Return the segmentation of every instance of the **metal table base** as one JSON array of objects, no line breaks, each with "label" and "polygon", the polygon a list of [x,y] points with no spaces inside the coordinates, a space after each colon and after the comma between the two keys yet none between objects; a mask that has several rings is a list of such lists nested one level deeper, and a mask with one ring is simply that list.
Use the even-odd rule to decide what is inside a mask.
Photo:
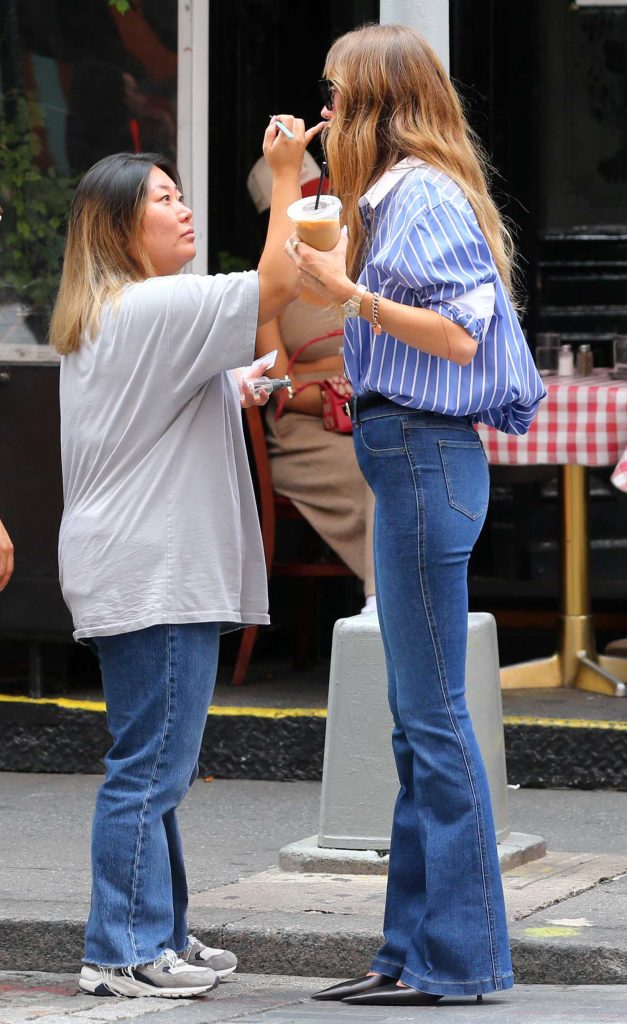
[{"label": "metal table base", "polygon": [[590,607],[589,566],[588,486],[586,467],[574,464],[561,466],[560,501],[562,514],[561,549],[561,582],[560,587],[561,613],[559,623],[558,649],[551,657],[533,660],[501,668],[501,687],[505,689],[567,687],[619,697],[627,696],[627,659],[597,654],[593,620]]}]

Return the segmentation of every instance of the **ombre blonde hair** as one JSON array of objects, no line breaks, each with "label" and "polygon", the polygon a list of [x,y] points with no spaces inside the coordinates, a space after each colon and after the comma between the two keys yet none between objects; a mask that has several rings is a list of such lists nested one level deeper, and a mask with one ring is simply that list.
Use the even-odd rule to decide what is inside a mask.
[{"label": "ombre blonde hair", "polygon": [[150,172],[155,165],[165,172],[180,189],[179,175],[172,162],[157,153],[119,153],[100,160],[81,179],[74,196],[70,212],[62,274],[50,328],[50,343],[61,355],[77,351],[83,342],[94,337],[98,332],[102,305],[108,301],[116,301],[125,285],[154,276],[155,271],[141,244],[141,226],[147,199],[147,183]]},{"label": "ombre blonde hair", "polygon": [[343,218],[349,229],[348,268],[353,279],[359,275],[365,255],[366,237],[358,206],[359,199],[384,172],[406,156],[416,156],[454,180],[468,199],[492,253],[499,275],[512,295],[514,288],[513,241],[488,190],[489,163],[465,118],[459,98],[439,58],[422,37],[408,26],[375,24],[353,30],[335,41],[327,56],[324,73],[341,94],[335,106],[335,116],[325,132],[324,143],[333,190],[343,201]]}]

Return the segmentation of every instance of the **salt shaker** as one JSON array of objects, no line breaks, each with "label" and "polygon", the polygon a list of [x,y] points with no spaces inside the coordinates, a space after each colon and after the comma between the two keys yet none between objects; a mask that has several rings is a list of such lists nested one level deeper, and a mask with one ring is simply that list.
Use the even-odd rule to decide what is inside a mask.
[{"label": "salt shaker", "polygon": [[574,355],[570,344],[565,344],[561,346],[559,353],[558,366],[558,377],[574,376]]},{"label": "salt shaker", "polygon": [[589,344],[581,344],[577,350],[576,363],[577,375],[583,377],[588,377],[592,375],[593,371],[593,354]]}]

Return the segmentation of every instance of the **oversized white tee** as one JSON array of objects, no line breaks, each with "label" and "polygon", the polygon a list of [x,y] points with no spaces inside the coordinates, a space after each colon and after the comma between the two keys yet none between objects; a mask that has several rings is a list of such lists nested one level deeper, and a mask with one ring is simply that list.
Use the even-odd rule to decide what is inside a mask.
[{"label": "oversized white tee", "polygon": [[61,587],[74,621],[76,639],[129,632],[154,625],[217,621],[225,625],[268,622],[266,571],[255,499],[244,441],[238,387],[229,370],[253,361],[258,309],[258,278],[256,272],[211,276],[183,275],[154,278],[125,287],[118,305],[105,305],[97,337],[62,358],[60,388],[62,466],[65,503],[59,545]]}]

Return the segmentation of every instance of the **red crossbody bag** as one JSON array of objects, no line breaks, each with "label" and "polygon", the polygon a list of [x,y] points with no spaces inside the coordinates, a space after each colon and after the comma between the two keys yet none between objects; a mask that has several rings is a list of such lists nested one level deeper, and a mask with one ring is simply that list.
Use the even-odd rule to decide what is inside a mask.
[{"label": "red crossbody bag", "polygon": [[[294,389],[294,396],[315,385],[320,387],[322,403],[322,416],[324,429],[344,433],[350,433],[352,429],[352,422],[348,408],[348,403],[353,393],[351,385],[344,375],[340,374],[317,381],[310,381]],[[312,339],[306,342],[297,349],[290,358],[286,370],[288,377],[292,367],[302,352],[314,344],[332,337],[343,337],[343,331],[337,330]],[[282,391],[274,417],[278,420],[285,410],[286,395]]]}]

